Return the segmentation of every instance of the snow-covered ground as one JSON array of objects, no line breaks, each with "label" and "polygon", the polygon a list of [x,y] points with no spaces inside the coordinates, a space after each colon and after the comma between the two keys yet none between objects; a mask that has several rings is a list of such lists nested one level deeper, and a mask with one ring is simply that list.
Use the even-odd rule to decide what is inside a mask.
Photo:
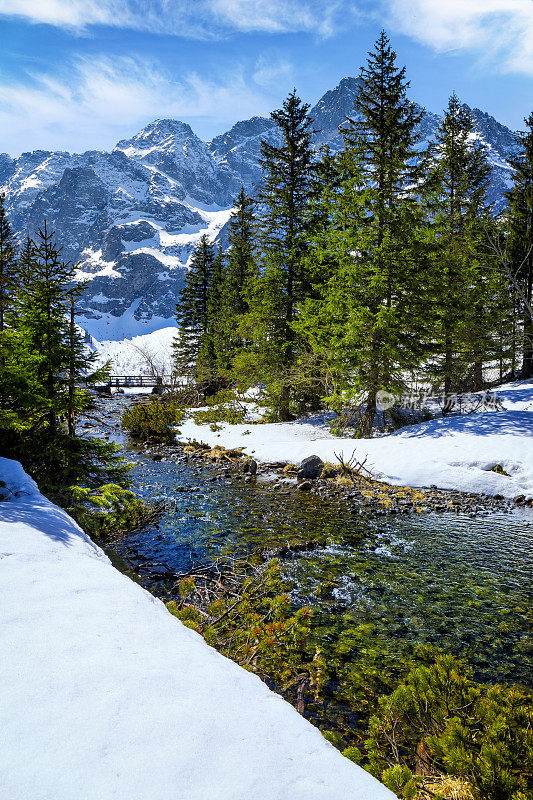
[{"label": "snow-covered ground", "polygon": [[393,800],[393,795],[363,770],[341,756],[306,720],[257,678],[220,655],[168,613],[163,604],[112,567],[104,552],[94,545],[67,514],[46,500],[16,462],[0,458],[0,533],[0,797],[4,800],[277,800]]},{"label": "snow-covered ground", "polygon": [[[505,410],[441,418],[404,428],[393,434],[372,439],[351,439],[334,437],[326,426],[311,420],[286,423],[223,425],[220,431],[214,432],[206,425],[198,426],[191,419],[180,425],[180,440],[194,439],[213,445],[218,444],[231,448],[242,447],[259,461],[283,461],[297,463],[307,456],[316,455],[334,464],[340,454],[346,461],[353,453],[359,461],[367,458],[366,466],[378,477],[393,484],[418,487],[434,485],[443,488],[494,495],[499,494],[509,498],[521,495],[533,498],[533,381],[519,381],[496,388]],[[500,465],[509,477],[490,471],[496,465]]]},{"label": "snow-covered ground", "polygon": [[110,359],[113,361],[112,369],[113,374],[128,375],[138,375],[142,374],[168,377],[172,369],[172,343],[179,329],[175,326],[169,326],[148,334],[140,335],[118,341],[110,340],[99,341],[93,338],[92,347],[98,354],[102,363]]}]

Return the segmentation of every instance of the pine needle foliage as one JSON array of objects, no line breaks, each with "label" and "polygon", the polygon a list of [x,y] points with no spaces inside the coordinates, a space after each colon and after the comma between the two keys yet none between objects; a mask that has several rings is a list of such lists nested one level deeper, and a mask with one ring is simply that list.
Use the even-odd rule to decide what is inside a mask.
[{"label": "pine needle foliage", "polygon": [[[75,281],[75,266],[61,258],[61,250],[45,221],[33,238],[27,237],[16,260],[15,272],[18,282],[4,280],[4,327],[0,334],[0,449],[4,456],[18,460],[39,485],[42,492],[62,506],[70,506],[74,493],[84,487],[91,491],[112,482],[125,486],[129,469],[114,445],[101,440],[79,436],[76,425],[78,417],[91,407],[92,399],[88,389],[106,378],[110,366],[96,367],[95,356],[87,351],[82,333],[75,322],[77,305],[86,286]],[[9,240],[7,223],[4,218],[4,242]]]},{"label": "pine needle foliage", "polygon": [[396,67],[396,55],[382,32],[362,71],[355,106],[356,113],[345,133],[345,148],[332,163],[339,177],[327,185],[318,199],[325,225],[313,231],[309,259],[321,266],[322,278],[331,270],[317,298],[307,299],[301,324],[328,371],[328,380],[333,391],[329,402],[357,401],[362,405],[358,431],[361,436],[372,435],[379,390],[398,392],[404,388],[404,377],[419,366],[427,337],[427,324],[425,310],[426,274],[430,265],[430,244],[424,207],[416,190],[425,158],[417,150],[421,110],[407,98],[408,83],[404,68]]},{"label": "pine needle foliage", "polygon": [[483,388],[483,360],[493,355],[495,330],[498,316],[503,311],[493,302],[498,293],[496,264],[486,245],[486,230],[492,223],[486,197],[490,172],[484,147],[475,139],[472,118],[453,93],[436,138],[436,145],[427,185],[433,184],[433,194],[430,200],[437,256],[431,306],[435,321],[432,350],[436,355],[433,364],[433,375],[443,384],[445,395],[464,390],[479,390]]},{"label": "pine needle foliage", "polygon": [[415,667],[393,693],[380,699],[378,712],[370,720],[367,748],[371,771],[402,797],[413,798],[428,776],[451,775],[465,780],[475,800],[522,800],[533,795],[533,697],[516,687],[488,686],[474,682],[470,668],[451,656],[442,654],[433,665]]},{"label": "pine needle foliage", "polygon": [[211,396],[219,387],[215,340],[216,340],[215,315],[212,310],[219,305],[222,276],[222,254],[217,252],[205,233],[200,239],[194,251],[183,288],[180,293],[176,309],[176,316],[179,332],[173,346],[174,352],[174,368],[177,376],[184,376],[201,388],[205,396]]},{"label": "pine needle foliage", "polygon": [[242,382],[263,385],[267,404],[271,407],[273,416],[281,421],[291,419],[302,398],[294,376],[299,354],[304,345],[299,339],[294,323],[298,313],[298,305],[305,297],[308,287],[304,256],[307,250],[307,215],[313,188],[313,177],[316,169],[311,142],[312,122],[308,114],[309,108],[293,91],[284,102],[282,108],[273,112],[270,117],[277,124],[281,137],[281,144],[277,146],[264,141],[261,146],[262,183],[257,195],[258,235],[258,262],[259,276],[252,288],[249,313],[244,316],[240,332],[252,345],[236,360],[235,369]]},{"label": "pine needle foliage", "polygon": [[200,633],[210,645],[248,670],[258,675],[272,688],[294,698],[299,684],[307,686],[316,679],[317,666],[309,656],[307,645],[310,635],[310,610],[304,607],[294,612],[281,576],[278,562],[274,560],[261,567],[248,572],[238,587],[223,589],[225,579],[218,580],[223,586],[217,597],[207,605],[193,602],[198,588],[195,577],[183,579],[179,587],[180,600],[167,603],[168,610],[186,625]]},{"label": "pine needle foliage", "polygon": [[521,370],[521,378],[533,378],[533,315],[531,309],[533,302],[533,112],[525,121],[526,131],[518,136],[518,153],[510,161],[513,171],[513,185],[507,195],[509,207],[507,221],[508,245],[511,269],[522,290],[519,312],[522,316],[523,342],[523,350]]}]

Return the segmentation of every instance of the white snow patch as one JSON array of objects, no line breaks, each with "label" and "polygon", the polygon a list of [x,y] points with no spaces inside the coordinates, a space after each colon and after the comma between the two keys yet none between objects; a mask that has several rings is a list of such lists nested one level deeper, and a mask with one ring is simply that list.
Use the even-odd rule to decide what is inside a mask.
[{"label": "white snow patch", "polygon": [[178,256],[167,254],[161,250],[153,247],[142,246],[138,248],[129,250],[132,253],[142,253],[150,255],[154,257],[164,266],[170,269],[174,269],[185,266],[184,265]]},{"label": "white snow patch", "polygon": [[[189,420],[180,425],[180,438],[201,440],[212,446],[219,444],[231,448],[242,447],[260,461],[282,461],[297,463],[311,455],[317,455],[325,461],[336,462],[336,453],[347,459],[354,453],[359,461],[367,457],[367,465],[376,476],[392,484],[422,487],[434,484],[442,488],[492,495],[499,494],[510,499],[521,494],[533,498],[533,381],[520,381],[497,388],[506,410],[441,418],[404,428],[393,434],[373,439],[354,439],[334,437],[326,427],[317,426],[303,420],[289,423],[222,425],[220,432],[212,432],[207,424],[200,426]],[[501,465],[509,477],[489,471],[496,465]]]},{"label": "white snow patch", "polygon": [[156,373],[162,377],[167,377],[171,374],[172,362],[172,343],[178,332],[178,328],[174,326],[169,326],[148,334],[136,336],[119,341],[105,340],[100,342],[94,339],[92,343],[102,363],[110,359],[113,361],[112,370],[114,374],[133,375]]},{"label": "white snow patch", "polygon": [[88,272],[80,269],[76,270],[75,281],[90,281],[98,277],[104,277],[121,278],[122,276],[115,268],[115,262],[110,262],[103,259],[101,249],[95,251],[89,248],[82,250],[82,258],[84,264],[95,268],[95,271]]},{"label": "white snow patch", "polygon": [[42,497],[17,463],[0,458],[0,478],[13,489],[25,487],[29,493],[0,504],[0,593],[0,643],[2,800],[101,800],[114,797],[132,800],[286,800],[393,800],[394,795],[362,769],[340,755],[302,716],[258,679],[209,647],[204,640],[170,615],[162,603],[112,567],[104,552],[95,546],[67,514]]}]

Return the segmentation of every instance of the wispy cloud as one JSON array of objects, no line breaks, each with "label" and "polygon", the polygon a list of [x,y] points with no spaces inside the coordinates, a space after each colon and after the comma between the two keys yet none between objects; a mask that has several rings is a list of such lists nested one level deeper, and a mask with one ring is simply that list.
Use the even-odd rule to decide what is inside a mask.
[{"label": "wispy cloud", "polygon": [[234,32],[283,34],[293,32],[306,32],[322,37],[329,37],[363,19],[373,19],[440,51],[467,49],[480,54],[484,60],[490,59],[493,68],[533,75],[533,0],[0,0],[0,15],[19,17],[33,23],[45,23],[67,29],[76,34],[87,34],[96,24],[201,39],[219,38]]},{"label": "wispy cloud", "polygon": [[388,17],[394,28],[441,52],[466,49],[471,51],[494,69],[533,76],[533,0],[385,0],[385,6],[388,10]]},{"label": "wispy cloud", "polygon": [[281,33],[303,31],[311,32],[323,36],[330,36],[335,29],[340,9],[349,5],[343,0],[38,0],[0,0],[0,14],[24,18],[33,23],[44,23],[69,29],[74,32],[83,33],[93,25],[102,25],[164,33],[194,38],[212,38],[229,31]]},{"label": "wispy cloud", "polygon": [[116,140],[158,117],[172,117],[192,122],[208,122],[211,127],[269,111],[271,102],[260,89],[248,81],[240,68],[210,80],[193,71],[175,80],[156,63],[129,58],[111,59],[100,57],[91,59],[76,59],[63,76],[35,73],[24,83],[0,83],[0,128],[4,132],[2,146],[13,153],[32,148],[37,140],[43,149],[89,149],[111,147]]},{"label": "wispy cloud", "polygon": [[254,71],[252,76],[255,83],[260,86],[271,89],[277,89],[280,84],[286,85],[294,82],[294,66],[289,60],[278,54],[269,53],[267,54],[262,54],[258,57]]}]

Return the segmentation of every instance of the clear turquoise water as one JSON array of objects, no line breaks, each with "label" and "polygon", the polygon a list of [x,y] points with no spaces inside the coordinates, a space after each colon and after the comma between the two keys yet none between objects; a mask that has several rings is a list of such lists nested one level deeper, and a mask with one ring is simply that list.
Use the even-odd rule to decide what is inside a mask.
[{"label": "clear turquoise water", "polygon": [[272,489],[268,483],[244,484],[225,479],[210,480],[221,475],[207,466],[169,460],[158,462],[127,443],[127,456],[136,462],[133,474],[135,491],[150,500],[165,499],[167,508],[158,526],[126,536],[117,547],[120,554],[133,561],[164,564],[179,572],[226,555],[244,556],[260,548],[272,554],[293,541],[313,542],[315,549],[282,561],[284,573],[291,582],[294,603],[314,607],[321,635],[333,638],[355,624],[367,624],[401,651],[418,643],[431,644],[470,660],[478,675],[489,680],[518,681],[533,686],[532,579],[533,510],[476,517],[452,514],[364,518],[344,504],[327,503],[314,496],[287,488],[286,494]]}]

